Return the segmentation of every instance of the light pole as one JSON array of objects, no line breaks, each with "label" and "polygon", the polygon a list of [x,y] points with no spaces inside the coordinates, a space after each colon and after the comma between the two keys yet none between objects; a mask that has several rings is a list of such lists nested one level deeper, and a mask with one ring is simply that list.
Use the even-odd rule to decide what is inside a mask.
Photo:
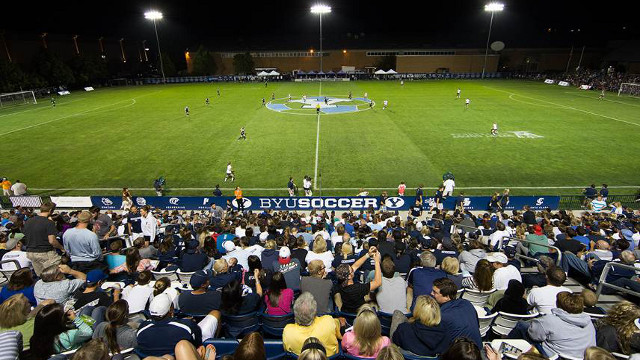
[{"label": "light pole", "polygon": [[319,4],[315,4],[317,5],[312,6],[310,11],[314,14],[318,14],[319,16],[320,30],[320,72],[323,72],[323,58],[322,35],[322,14],[326,14],[331,12],[331,7],[327,5]]},{"label": "light pole", "polygon": [[163,83],[166,83],[166,80],[163,65],[163,61],[162,59],[160,47],[158,34],[157,29],[156,20],[159,20],[163,18],[163,14],[161,12],[157,11],[149,11],[144,14],[145,18],[153,21],[154,27],[157,43],[158,49],[158,53],[160,60],[160,64],[163,81]]},{"label": "light pole", "polygon": [[491,12],[491,17],[490,21],[489,32],[487,40],[485,52],[483,69],[482,70],[482,74],[481,78],[484,79],[486,68],[487,58],[490,39],[493,19],[495,12],[503,11],[504,7],[504,4],[495,2],[485,5],[484,10],[490,12]]}]

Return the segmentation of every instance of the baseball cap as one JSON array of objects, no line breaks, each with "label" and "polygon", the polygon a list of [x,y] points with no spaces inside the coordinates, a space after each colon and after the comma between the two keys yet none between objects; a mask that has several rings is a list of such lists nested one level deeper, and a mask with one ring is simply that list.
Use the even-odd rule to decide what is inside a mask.
[{"label": "baseball cap", "polygon": [[161,295],[155,296],[151,302],[149,307],[149,311],[150,315],[155,316],[161,317],[166,315],[170,310],[172,303],[170,298],[167,294],[163,293]]},{"label": "baseball cap", "polygon": [[[631,230],[627,229],[622,229],[621,232],[622,236],[628,241],[633,241],[633,233]],[[8,245],[7,248],[9,248]]]},{"label": "baseball cap", "polygon": [[543,235],[542,228],[540,225],[535,225],[533,228],[536,235]]},{"label": "baseball cap", "polygon": [[286,258],[290,257],[291,253],[290,249],[286,246],[283,246],[279,251],[279,257],[282,258]]},{"label": "baseball cap", "polygon": [[21,238],[15,237],[11,238],[7,238],[9,239],[6,241],[6,248],[7,250],[11,250],[15,248],[18,242]]},{"label": "baseball cap", "polygon": [[186,243],[186,251],[189,253],[194,253],[197,249],[199,245],[199,242],[196,240],[192,240],[187,242]]},{"label": "baseball cap", "polygon": [[97,283],[102,280],[106,279],[108,276],[102,270],[98,269],[94,269],[94,270],[89,271],[86,276],[86,282],[89,284],[93,284]]},{"label": "baseball cap", "polygon": [[236,249],[234,242],[233,244],[233,241],[228,240],[223,243],[223,248],[224,248],[226,252],[230,252]]},{"label": "baseball cap", "polygon": [[191,286],[194,290],[199,288],[207,281],[211,278],[212,274],[211,270],[200,270],[196,272],[191,276],[190,280],[190,284]]},{"label": "baseball cap", "polygon": [[508,262],[508,260],[507,256],[503,253],[498,252],[495,252],[487,254],[487,261],[494,263],[496,262],[504,264]]}]

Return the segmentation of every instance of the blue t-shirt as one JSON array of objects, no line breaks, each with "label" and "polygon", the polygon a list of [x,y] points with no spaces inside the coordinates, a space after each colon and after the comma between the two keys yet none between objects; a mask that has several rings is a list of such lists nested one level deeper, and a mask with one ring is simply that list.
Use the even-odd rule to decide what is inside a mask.
[{"label": "blue t-shirt", "polygon": [[408,275],[408,284],[413,287],[413,301],[411,310],[412,310],[418,296],[423,295],[431,295],[432,289],[433,281],[439,278],[443,278],[448,277],[446,273],[440,269],[423,267],[419,267],[411,270]]},{"label": "blue t-shirt", "polygon": [[141,216],[140,212],[136,212],[138,213],[128,213],[127,216],[127,223],[131,224],[131,229],[132,233],[142,233],[141,224]]},{"label": "blue t-shirt", "polygon": [[17,294],[23,294],[28,299],[30,304],[34,307],[38,305],[34,295],[34,286],[27,287],[20,290],[8,290],[7,286],[4,286],[0,291],[0,304],[6,300],[10,297]]}]

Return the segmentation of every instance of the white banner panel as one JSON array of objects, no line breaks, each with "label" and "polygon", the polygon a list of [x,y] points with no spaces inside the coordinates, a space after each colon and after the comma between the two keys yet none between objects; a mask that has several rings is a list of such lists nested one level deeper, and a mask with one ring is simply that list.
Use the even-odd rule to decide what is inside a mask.
[{"label": "white banner panel", "polygon": [[58,94],[61,95],[70,95],[70,92],[66,90],[62,91],[58,91]]},{"label": "white banner panel", "polygon": [[582,85],[581,84],[580,89],[584,90],[588,90],[592,88],[591,87],[590,85]]},{"label": "white banner panel", "polygon": [[61,196],[57,197],[53,196],[51,198],[51,202],[55,203],[57,208],[88,208],[92,206],[91,198],[88,196]]},{"label": "white banner panel", "polygon": [[554,84],[555,81],[551,79],[546,79],[544,82],[544,83],[549,84]]},{"label": "white banner panel", "polygon": [[18,206],[25,207],[35,208],[39,208],[42,204],[42,199],[38,196],[10,196],[9,198],[14,208]]},{"label": "white banner panel", "polygon": [[563,86],[570,86],[570,84],[569,83],[564,81],[560,81],[559,83],[558,81],[558,85]]},{"label": "white banner panel", "polygon": [[84,90],[87,91],[92,91],[95,89],[92,87],[84,87]]}]

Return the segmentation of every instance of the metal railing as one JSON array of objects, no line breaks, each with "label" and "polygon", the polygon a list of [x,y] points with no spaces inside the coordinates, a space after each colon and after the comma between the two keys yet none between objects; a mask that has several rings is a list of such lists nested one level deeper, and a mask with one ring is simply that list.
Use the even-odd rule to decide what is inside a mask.
[{"label": "metal railing", "polygon": [[[558,210],[574,210],[585,209],[584,205],[585,199],[585,195],[561,195]],[[637,207],[638,203],[636,200],[636,195],[609,195],[606,201],[608,205],[615,202],[620,202],[622,206],[626,207],[630,206],[633,207]],[[609,211],[609,208],[604,209]]]},{"label": "metal railing", "polygon": [[613,266],[618,267],[625,269],[633,270],[636,272],[640,270],[633,265],[629,265],[623,264],[616,262],[610,262],[605,265],[598,281],[598,286],[596,292],[596,298],[599,298],[604,287],[611,288],[621,292],[635,296],[640,298],[640,293],[635,291],[631,290],[612,284],[605,282],[609,272]]},{"label": "metal railing", "polygon": [[[538,243],[539,242],[534,242],[524,239],[520,239],[513,237],[508,236],[504,236],[499,240],[498,247],[500,249],[502,249],[503,240],[505,239],[512,240],[524,243],[533,243],[536,245],[556,250],[555,251],[558,255],[556,261],[556,265],[560,267],[562,257],[562,253],[559,248],[551,245]],[[516,257],[525,259],[538,262],[538,259],[520,254],[516,254]]]}]

